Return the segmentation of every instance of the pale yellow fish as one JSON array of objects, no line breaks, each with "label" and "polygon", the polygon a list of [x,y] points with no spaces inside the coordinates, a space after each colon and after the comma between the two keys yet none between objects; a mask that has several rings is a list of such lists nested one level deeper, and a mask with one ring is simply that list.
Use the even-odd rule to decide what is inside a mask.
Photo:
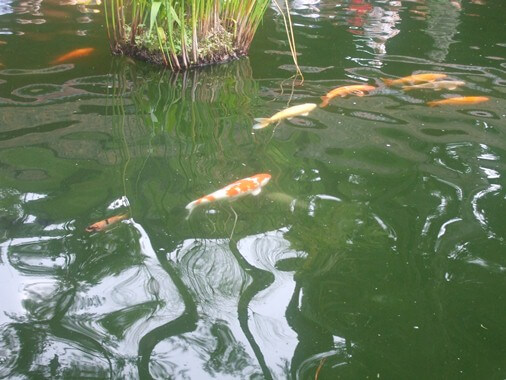
[{"label": "pale yellow fish", "polygon": [[465,81],[451,81],[441,80],[443,81],[438,81],[425,83],[417,85],[407,86],[403,86],[402,89],[406,91],[420,89],[431,89],[437,91],[444,89],[454,90],[461,86],[465,85]]},{"label": "pale yellow fish", "polygon": [[100,0],[69,0],[67,1],[63,1],[59,4],[62,5],[81,5],[88,6],[97,5],[101,5],[102,1]]},{"label": "pale yellow fish", "polygon": [[293,117],[301,115],[306,116],[318,106],[313,103],[306,103],[299,105],[290,107],[275,114],[269,118],[257,118],[254,120],[258,123],[253,126],[253,129],[261,129],[267,126],[272,123],[278,122],[284,119],[289,119]]}]

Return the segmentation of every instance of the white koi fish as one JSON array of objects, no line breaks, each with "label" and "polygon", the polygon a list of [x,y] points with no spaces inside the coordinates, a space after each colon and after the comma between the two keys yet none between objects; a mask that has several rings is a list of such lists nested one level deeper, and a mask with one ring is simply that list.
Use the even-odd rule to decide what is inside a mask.
[{"label": "white koi fish", "polygon": [[416,85],[408,86],[403,86],[402,89],[406,91],[418,89],[432,89],[438,91],[443,89],[454,90],[461,86],[465,85],[465,81],[451,81],[443,80],[441,81],[437,81],[420,84]]},{"label": "white koi fish", "polygon": [[318,106],[313,103],[306,103],[299,105],[290,107],[275,114],[269,118],[257,118],[254,120],[258,123],[253,126],[253,129],[260,129],[264,128],[270,124],[276,122],[278,122],[284,119],[289,119],[295,116],[300,116],[298,115],[306,116],[313,110]]},{"label": "white koi fish", "polygon": [[261,173],[250,177],[239,180],[220,189],[214,192],[189,203],[186,207],[189,212],[188,217],[194,209],[201,204],[205,204],[220,200],[228,199],[231,200],[250,194],[257,196],[261,191],[262,187],[266,185],[271,178],[271,175],[266,173]]}]

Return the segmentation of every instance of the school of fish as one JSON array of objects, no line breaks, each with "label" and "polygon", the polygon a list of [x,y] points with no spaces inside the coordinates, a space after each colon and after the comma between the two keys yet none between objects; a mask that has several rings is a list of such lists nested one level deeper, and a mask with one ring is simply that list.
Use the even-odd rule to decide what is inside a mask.
[{"label": "school of fish", "polygon": [[[223,200],[233,200],[250,194],[254,196],[260,194],[261,190],[271,180],[271,175],[267,173],[260,173],[231,183],[220,189],[199,198],[187,204],[188,218],[196,207]],[[382,79],[386,86],[401,86],[404,91],[430,89],[436,91],[444,89],[454,90],[461,86],[465,85],[465,82],[456,80],[444,80],[448,75],[440,73],[416,74],[396,79]],[[262,129],[273,123],[279,123],[283,120],[292,118],[296,116],[306,116],[319,106],[314,103],[305,103],[286,108],[267,118],[256,118],[252,129]],[[352,95],[362,97],[376,90],[376,86],[360,84],[361,85],[350,85],[337,87],[321,97],[321,108],[326,107],[333,98]],[[480,103],[490,100],[484,96],[461,96],[426,102],[428,106],[457,105],[463,105]],[[86,228],[86,232],[98,232],[106,229],[112,225],[128,218],[128,214],[120,214],[95,223]],[[91,54],[94,49],[90,48],[83,48],[74,50],[55,59],[52,63],[60,63]]]}]

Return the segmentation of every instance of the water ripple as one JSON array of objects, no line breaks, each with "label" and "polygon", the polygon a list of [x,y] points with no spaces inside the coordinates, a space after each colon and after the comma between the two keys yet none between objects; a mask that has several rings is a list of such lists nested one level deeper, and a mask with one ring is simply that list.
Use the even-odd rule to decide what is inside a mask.
[{"label": "water ripple", "polygon": [[35,75],[54,74],[63,72],[71,70],[74,68],[74,64],[62,64],[40,69],[8,69],[0,70],[0,75],[15,76]]}]

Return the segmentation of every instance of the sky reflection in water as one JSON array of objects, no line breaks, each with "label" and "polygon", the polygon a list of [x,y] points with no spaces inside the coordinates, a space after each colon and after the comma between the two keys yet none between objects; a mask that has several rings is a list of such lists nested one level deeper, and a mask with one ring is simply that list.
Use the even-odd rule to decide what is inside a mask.
[{"label": "sky reflection in water", "polygon": [[[4,290],[0,307],[0,377],[183,378],[313,378],[320,364],[320,378],[405,378],[434,376],[448,378],[499,378],[505,373],[504,360],[504,261],[505,48],[501,15],[506,9],[500,1],[292,1],[299,61],[306,78],[303,87],[279,86],[294,70],[279,14],[269,8],[248,59],[184,74],[171,74],[143,64],[110,57],[100,14],[56,2],[0,2],[0,63],[0,164],[0,284]],[[289,105],[313,102],[336,86],[367,83],[379,87],[370,96],[335,99],[327,107],[251,134],[255,117],[269,116]],[[259,171],[273,176],[260,195],[199,208],[185,221],[187,202]],[[384,85],[381,79],[435,71],[466,83],[459,91],[405,91]],[[425,102],[455,96],[487,95],[491,101],[466,107],[428,108]],[[55,57],[82,46],[95,46],[97,54],[61,65],[49,65]],[[100,233],[85,233],[88,224],[128,211],[129,218]]]}]

